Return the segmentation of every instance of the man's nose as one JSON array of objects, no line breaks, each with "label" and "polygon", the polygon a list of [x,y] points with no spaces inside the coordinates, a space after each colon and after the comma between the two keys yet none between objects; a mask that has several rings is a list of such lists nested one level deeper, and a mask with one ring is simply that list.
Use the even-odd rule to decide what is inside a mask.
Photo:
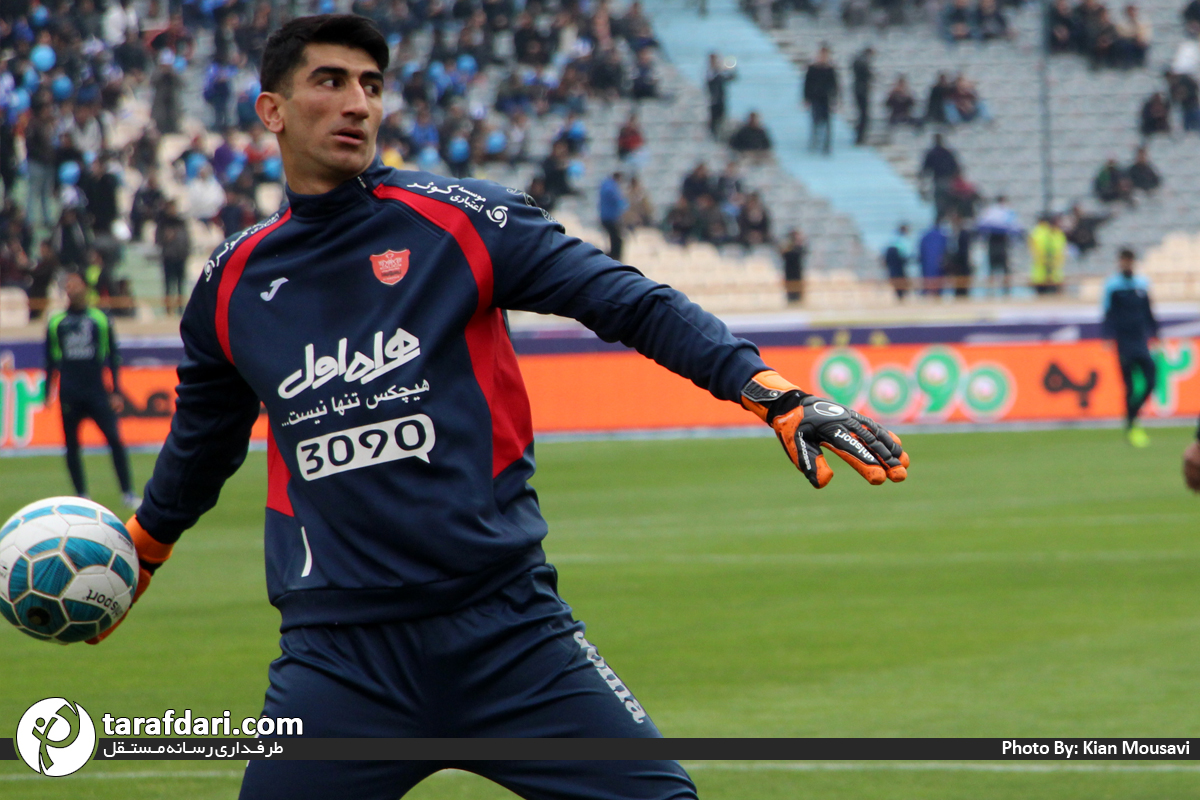
[{"label": "man's nose", "polygon": [[349,116],[361,119],[369,116],[369,107],[366,87],[358,84],[354,84],[350,86],[346,104],[343,110],[343,114]]}]

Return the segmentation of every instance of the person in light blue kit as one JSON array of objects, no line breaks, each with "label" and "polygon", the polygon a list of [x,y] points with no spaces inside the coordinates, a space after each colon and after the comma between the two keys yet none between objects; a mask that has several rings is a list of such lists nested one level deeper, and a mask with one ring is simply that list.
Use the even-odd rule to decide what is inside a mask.
[{"label": "person in light blue kit", "polygon": [[[367,19],[352,14],[296,18],[271,35],[264,52],[257,112],[279,143],[288,183],[286,208],[224,242],[209,260],[184,312],[176,412],[141,505],[127,525],[140,560],[139,597],[183,533],[217,502],[221,487],[245,459],[250,432],[264,406],[268,422],[265,554],[268,598],[281,612],[281,656],[271,664],[263,717],[301,718],[305,737],[454,738],[660,738],[651,716],[557,593],[557,574],[540,544],[549,531],[534,488],[533,418],[505,318],[505,309],[564,314],[584,323],[606,341],[621,341],[725,400],[742,404],[775,430],[791,462],[819,489],[833,477],[820,446],[835,453],[872,484],[905,480],[908,458],[895,437],[858,413],[804,392],[765,366],[756,348],[680,294],[572,236],[522,192],[484,181],[391,169],[375,155],[389,47]],[[242,800],[395,800],[437,770],[452,766],[479,773],[529,800],[695,800],[695,786],[678,762],[648,759],[632,761],[252,761],[242,782]]]},{"label": "person in light blue kit", "polygon": [[1150,341],[1157,337],[1159,327],[1151,307],[1148,279],[1135,273],[1136,255],[1130,248],[1122,248],[1119,253],[1117,274],[1111,276],[1105,285],[1103,299],[1103,333],[1115,342],[1121,373],[1126,389],[1126,436],[1131,445],[1138,447],[1149,446],[1149,438],[1144,428],[1137,424],[1138,414],[1154,390],[1157,380],[1157,367],[1150,349]]}]

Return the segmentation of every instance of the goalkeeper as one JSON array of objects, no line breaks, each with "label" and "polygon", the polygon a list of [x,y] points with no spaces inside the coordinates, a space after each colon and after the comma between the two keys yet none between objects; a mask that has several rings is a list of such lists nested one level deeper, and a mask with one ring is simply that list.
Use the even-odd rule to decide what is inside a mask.
[{"label": "goalkeeper", "polygon": [[[683,296],[570,236],[525,195],[488,182],[393,170],[375,157],[389,47],[367,19],[350,14],[296,18],[271,35],[264,51],[257,113],[279,142],[288,183],[288,208],[224,243],[207,265],[181,320],[184,346],[172,426],[131,527],[145,571],[139,593],[184,531],[217,502],[222,483],[241,465],[262,402],[269,420],[265,550],[269,599],[281,611],[281,657],[270,665],[264,716],[301,717],[305,735],[319,737],[658,737],[660,732],[557,594],[557,575],[541,548],[548,529],[529,481],[534,471],[531,412],[507,330],[504,308],[574,316],[607,341],[623,342],[725,400],[740,402],[775,429],[791,461],[819,488],[833,476],[820,448],[836,453],[871,483],[905,479],[907,458],[894,437],[852,411],[804,393],[765,366],[756,349]],[[677,762],[481,762],[466,766],[527,798],[612,800],[695,798],[695,787]],[[247,766],[242,798],[397,798],[443,764],[413,761],[263,761]]]}]

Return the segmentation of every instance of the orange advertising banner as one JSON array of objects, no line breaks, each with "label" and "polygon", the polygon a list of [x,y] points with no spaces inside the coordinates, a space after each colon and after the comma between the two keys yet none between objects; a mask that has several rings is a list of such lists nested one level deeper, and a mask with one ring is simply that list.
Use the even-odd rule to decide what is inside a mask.
[{"label": "orange advertising banner", "polygon": [[[1104,341],[1090,340],[1060,343],[893,345],[835,348],[784,347],[763,349],[765,362],[808,390],[896,425],[904,423],[975,423],[1120,419],[1124,412],[1124,387],[1114,349]],[[705,391],[632,352],[526,355],[519,359],[532,406],[535,431],[543,433],[747,426],[755,422],[739,405],[716,400]],[[42,370],[0,368],[0,447],[7,451],[62,446],[61,417],[57,405],[45,406]],[[176,379],[173,367],[129,367],[122,371],[123,409],[120,413],[122,436],[131,445],[160,445],[168,432]],[[1150,416],[1192,418],[1200,413],[1200,378],[1196,339],[1167,340],[1155,354],[1158,375],[1153,394],[1143,413]],[[104,444],[99,432],[89,421],[80,433],[84,445]],[[265,415],[254,428],[254,438],[266,438]]]}]

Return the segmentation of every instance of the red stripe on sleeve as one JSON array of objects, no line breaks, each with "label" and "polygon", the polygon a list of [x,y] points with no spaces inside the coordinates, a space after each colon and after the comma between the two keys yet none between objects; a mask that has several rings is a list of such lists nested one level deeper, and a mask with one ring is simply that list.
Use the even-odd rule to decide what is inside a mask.
[{"label": "red stripe on sleeve", "polygon": [[460,208],[445,202],[396,187],[381,185],[374,190],[378,197],[404,203],[433,224],[451,234],[466,257],[478,288],[479,300],[476,312],[466,327],[465,336],[474,374],[489,408],[492,424],[493,478],[520,458],[533,440],[531,410],[515,354],[500,310],[491,307],[493,287],[493,266],[490,253],[467,214]]},{"label": "red stripe on sleeve", "polygon": [[267,444],[268,472],[268,487],[266,507],[288,516],[294,516],[294,512],[287,490],[290,479],[290,472],[277,446],[271,429],[268,424]]},{"label": "red stripe on sleeve", "polygon": [[236,246],[223,269],[218,288],[215,321],[218,340],[226,358],[233,364],[229,335],[229,306],[231,297],[243,273],[250,254],[262,239],[289,219],[291,212],[290,207],[277,221],[261,229]]}]

